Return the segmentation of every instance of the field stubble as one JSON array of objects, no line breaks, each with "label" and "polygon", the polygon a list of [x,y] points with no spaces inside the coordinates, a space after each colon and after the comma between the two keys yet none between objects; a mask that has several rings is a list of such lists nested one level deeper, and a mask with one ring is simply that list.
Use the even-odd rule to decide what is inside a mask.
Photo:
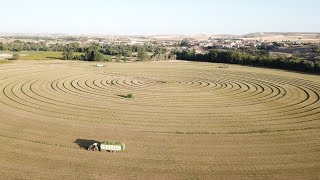
[{"label": "field stubble", "polygon": [[[180,62],[146,63],[107,63],[105,67],[99,68],[92,63],[64,61],[48,61],[30,62],[18,61],[12,64],[0,65],[0,141],[2,145],[0,156],[0,177],[11,178],[67,178],[71,179],[84,178],[102,179],[107,178],[198,178],[202,179],[217,178],[308,178],[319,178],[320,160],[319,126],[320,102],[320,76],[293,73],[284,71],[232,66],[227,69],[219,69],[217,64]],[[101,141],[109,140],[126,142],[126,152],[115,154],[88,152],[81,148],[81,142]],[[125,98],[121,96],[133,93],[134,98]]]}]

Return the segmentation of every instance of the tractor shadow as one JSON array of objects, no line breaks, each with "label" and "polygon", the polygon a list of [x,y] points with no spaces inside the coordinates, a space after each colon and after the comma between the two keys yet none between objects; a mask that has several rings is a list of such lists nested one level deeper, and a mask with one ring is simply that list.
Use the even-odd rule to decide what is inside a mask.
[{"label": "tractor shadow", "polygon": [[79,144],[77,145],[81,148],[85,148],[86,149],[91,145],[94,143],[99,143],[97,144],[101,143],[95,140],[80,139],[77,139],[73,142],[77,144]]}]

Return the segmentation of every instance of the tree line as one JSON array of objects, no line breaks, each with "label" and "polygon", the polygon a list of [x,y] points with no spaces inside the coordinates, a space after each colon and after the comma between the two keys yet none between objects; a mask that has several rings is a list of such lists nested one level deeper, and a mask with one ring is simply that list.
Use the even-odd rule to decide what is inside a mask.
[{"label": "tree line", "polygon": [[267,54],[261,53],[251,54],[237,50],[221,50],[211,49],[208,53],[202,54],[198,54],[194,51],[186,51],[176,52],[177,59],[193,61],[211,62],[218,63],[223,63],[236,64],[256,66],[269,67],[281,69],[300,71],[309,72],[315,72],[320,73],[320,61],[312,61],[304,60],[294,57],[283,57],[273,58]]},{"label": "tree line", "polygon": [[[62,52],[62,59],[69,60],[74,60],[97,61],[110,61],[112,56],[116,56],[116,61],[122,60],[126,61],[128,57],[136,56],[138,60],[143,61],[151,59],[156,60],[165,60],[176,57],[174,55],[170,55],[166,48],[154,45],[146,45],[148,44],[140,45],[103,45],[96,43],[89,44],[81,46],[79,43],[73,43],[63,44],[59,43],[53,44],[46,44],[46,42],[26,42],[18,40],[14,40],[16,41],[5,43],[0,42],[0,50],[5,51],[4,50],[17,52],[22,51],[55,51]],[[84,55],[74,55],[76,52],[84,53]],[[148,53],[152,53],[152,56],[149,57]]]},{"label": "tree line", "polygon": [[[82,46],[78,43],[73,43],[63,44],[59,43],[47,45],[45,42],[27,42],[16,40],[8,43],[0,43],[0,50],[19,51],[57,51],[62,52],[63,59],[70,60],[99,61],[110,61],[112,56],[116,56],[117,61],[123,60],[126,61],[128,57],[132,57],[135,56],[139,61],[154,60],[166,60],[177,59],[193,61],[198,61],[235,64],[270,67],[290,70],[314,72],[320,72],[320,61],[313,61],[305,60],[294,57],[282,57],[274,58],[264,51],[263,50],[255,52],[240,50],[222,50],[212,49],[207,52],[209,53],[199,54],[194,51],[170,51],[164,47],[152,45],[102,45],[95,43]],[[84,55],[75,55],[75,52],[80,52]]]},{"label": "tree line", "polygon": [[0,42],[0,50],[17,51],[48,51],[49,49],[45,42],[36,42],[38,43],[32,42],[23,42],[19,40],[15,40],[15,41],[7,43],[4,43]]}]

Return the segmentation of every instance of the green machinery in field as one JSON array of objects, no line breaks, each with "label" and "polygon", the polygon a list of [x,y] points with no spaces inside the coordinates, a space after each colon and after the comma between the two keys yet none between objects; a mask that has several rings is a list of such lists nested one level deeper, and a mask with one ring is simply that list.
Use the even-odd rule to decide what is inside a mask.
[{"label": "green machinery in field", "polygon": [[120,151],[124,151],[125,149],[125,144],[123,143],[117,142],[113,142],[106,141],[99,143],[95,143],[89,146],[88,149],[88,150],[93,151],[106,151],[111,152]]}]

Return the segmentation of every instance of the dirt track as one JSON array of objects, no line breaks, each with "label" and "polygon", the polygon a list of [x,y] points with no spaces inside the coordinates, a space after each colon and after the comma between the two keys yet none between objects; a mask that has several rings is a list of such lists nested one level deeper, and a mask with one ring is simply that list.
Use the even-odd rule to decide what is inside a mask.
[{"label": "dirt track", "polygon": [[[50,179],[66,178],[71,179],[139,178],[174,179],[250,178],[295,179],[320,179],[320,96],[320,76],[308,75],[275,70],[234,66],[225,69],[216,64],[181,62],[137,63],[107,63],[105,67],[99,68],[92,63],[83,62],[47,61],[18,61],[12,64],[0,64],[0,141],[1,145],[0,158],[0,178],[9,179],[13,178]],[[89,152],[83,149],[88,143],[104,140],[120,141],[125,143],[127,148],[125,152],[113,154],[109,153]],[[134,99],[127,99],[122,96],[133,92]]]}]

